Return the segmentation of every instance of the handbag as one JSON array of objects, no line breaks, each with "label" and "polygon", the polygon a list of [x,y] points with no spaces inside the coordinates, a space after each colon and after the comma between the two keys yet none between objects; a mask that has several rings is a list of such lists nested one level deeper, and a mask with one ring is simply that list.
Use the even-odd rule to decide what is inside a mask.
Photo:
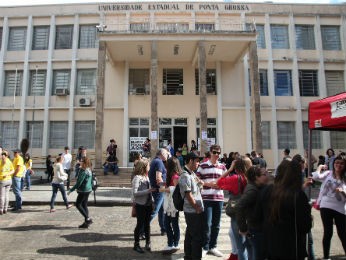
[{"label": "handbag", "polygon": [[137,217],[136,209],[135,204],[136,203],[132,204],[131,217],[135,218],[136,217]]},{"label": "handbag", "polygon": [[230,194],[229,200],[228,201],[226,205],[225,212],[227,216],[231,217],[235,217],[236,211],[236,205],[239,200],[241,197],[243,193],[243,191],[241,188],[241,178],[239,174],[238,177],[238,189],[239,193],[236,195]]}]

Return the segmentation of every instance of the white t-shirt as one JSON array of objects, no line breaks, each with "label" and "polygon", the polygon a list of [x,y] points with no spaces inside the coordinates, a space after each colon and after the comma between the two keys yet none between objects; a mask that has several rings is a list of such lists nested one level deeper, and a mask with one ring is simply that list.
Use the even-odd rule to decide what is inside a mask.
[{"label": "white t-shirt", "polygon": [[63,155],[62,155],[64,159],[62,165],[63,165],[63,169],[65,170],[69,170],[71,168],[72,156],[70,153],[63,153]]}]

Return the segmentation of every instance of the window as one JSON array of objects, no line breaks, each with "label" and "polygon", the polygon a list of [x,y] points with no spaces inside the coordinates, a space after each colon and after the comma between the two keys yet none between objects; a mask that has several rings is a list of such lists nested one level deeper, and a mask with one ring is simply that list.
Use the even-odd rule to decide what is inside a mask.
[{"label": "window", "polygon": [[271,133],[270,125],[270,121],[262,121],[261,123],[262,141],[262,145],[263,149],[271,149],[271,136],[270,131]]},{"label": "window", "polygon": [[266,48],[265,35],[264,25],[256,25],[256,30],[258,34],[257,33],[257,38],[256,43],[257,41],[257,47],[261,49],[265,49]]},{"label": "window", "polygon": [[150,24],[148,23],[131,23],[130,26],[130,30],[134,32],[146,32],[150,30]]},{"label": "window", "polygon": [[157,23],[157,30],[167,32],[188,32],[189,30],[189,24],[179,23]]},{"label": "window", "polygon": [[[312,149],[322,149],[322,144],[321,139],[322,141],[321,135],[321,131],[311,131],[312,133]],[[304,149],[308,149],[309,136],[308,135],[309,130],[308,126],[308,122],[306,121],[304,121],[303,124],[303,135]]]},{"label": "window", "polygon": [[327,91],[327,95],[330,96],[338,94],[345,91],[344,82],[344,71],[325,71],[326,85]]},{"label": "window", "polygon": [[88,148],[94,148],[95,138],[95,122],[93,121],[75,121],[74,130],[74,148],[77,148],[81,146],[84,146]]},{"label": "window", "polygon": [[296,38],[296,47],[297,49],[310,50],[314,50],[315,48],[314,25],[297,25],[295,26]]},{"label": "window", "polygon": [[52,95],[55,95],[56,93],[56,89],[65,89],[69,90],[70,88],[70,70],[54,70],[53,73],[53,80],[52,91]]},{"label": "window", "polygon": [[277,96],[293,96],[292,89],[291,70],[274,70],[274,76],[275,94]]},{"label": "window", "polygon": [[9,31],[8,50],[11,51],[20,51],[25,50],[26,40],[26,27],[11,27]]},{"label": "window", "polygon": [[96,25],[82,25],[80,26],[79,43],[79,48],[96,48],[96,41],[97,43],[96,37],[97,33],[96,32]]},{"label": "window", "polygon": [[42,70],[31,70],[30,73],[30,82],[28,95],[31,96],[44,96],[45,94],[46,76],[46,71]]},{"label": "window", "polygon": [[32,46],[32,50],[46,50],[48,49],[49,37],[49,26],[35,26],[34,28]]},{"label": "window", "polygon": [[195,26],[195,30],[199,32],[210,32],[215,31],[215,26],[214,24],[200,23],[196,23]]},{"label": "window", "polygon": [[150,70],[148,69],[130,69],[129,72],[129,90],[128,90],[130,95],[149,95],[150,93],[150,83],[149,85],[150,77]]},{"label": "window", "polygon": [[15,96],[21,96],[22,90],[23,71],[6,71],[5,74],[5,81],[4,92],[4,96]]},{"label": "window", "polygon": [[0,51],[2,47],[2,41],[3,29],[4,28],[0,27]]},{"label": "window", "polygon": [[[217,94],[216,87],[216,70],[214,69],[207,69],[206,72],[206,80],[207,94],[211,94],[215,95]],[[195,71],[195,82],[196,86],[195,91],[196,95],[199,95],[199,71],[197,68]]]},{"label": "window", "polygon": [[[267,71],[268,70],[263,69],[259,69],[260,87],[260,95],[263,96],[267,96],[269,95],[268,88]],[[250,74],[250,70],[249,73],[249,92],[251,96],[251,85]]]},{"label": "window", "polygon": [[288,26],[286,25],[271,25],[271,34],[272,48],[275,49],[289,49],[289,45]]},{"label": "window", "polygon": [[67,143],[68,131],[68,122],[66,121],[52,121],[50,122],[49,141],[49,148],[57,149],[61,149],[65,147]]},{"label": "window", "polygon": [[[217,126],[216,118],[207,118],[207,137],[209,141],[208,144],[215,144],[217,141],[217,130],[216,126]],[[196,120],[196,124],[197,128],[196,127],[197,141],[200,137],[200,118],[197,118]]]},{"label": "window", "polygon": [[278,141],[278,147],[279,149],[283,149],[287,148],[294,149],[296,148],[295,126],[295,122],[278,121],[277,124],[277,131],[278,137],[277,135]]},{"label": "window", "polygon": [[0,122],[0,131],[1,133],[0,138],[0,142],[2,146],[8,150],[14,149],[18,148],[18,138],[19,122],[17,121],[2,121],[4,122]]},{"label": "window", "polygon": [[65,25],[61,26],[57,26],[56,29],[55,48],[56,49],[70,49],[72,48],[73,30],[73,26],[71,25]]},{"label": "window", "polygon": [[321,26],[321,30],[322,42],[323,50],[341,50],[341,44],[340,37],[339,26]]},{"label": "window", "polygon": [[317,70],[299,70],[299,82],[300,96],[319,96],[318,85],[318,77]]},{"label": "window", "polygon": [[32,148],[42,148],[43,127],[43,121],[36,121],[32,122],[28,121],[26,123],[26,137],[29,141]]},{"label": "window", "polygon": [[162,94],[165,95],[183,95],[183,69],[163,69],[163,89]]},{"label": "window", "polygon": [[96,69],[79,69],[77,73],[77,82],[76,95],[94,95],[96,92]]},{"label": "window", "polygon": [[[134,161],[134,155],[137,153],[141,153],[143,152],[142,147],[142,145],[146,139],[147,138],[149,137],[149,118],[129,118],[129,144],[130,142],[129,148],[130,146],[129,153],[129,161],[132,162]],[[152,147],[151,149],[157,149],[153,147]]]},{"label": "window", "polygon": [[[335,131],[331,131],[330,134],[330,138],[331,148],[332,146],[334,150],[339,149],[345,151],[346,145],[346,134],[345,132]],[[337,151],[336,153],[338,153]]]}]

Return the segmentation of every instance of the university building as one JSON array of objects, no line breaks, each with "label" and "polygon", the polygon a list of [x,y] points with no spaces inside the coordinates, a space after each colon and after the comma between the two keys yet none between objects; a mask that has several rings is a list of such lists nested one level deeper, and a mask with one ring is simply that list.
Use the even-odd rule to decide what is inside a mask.
[{"label": "university building", "polygon": [[[114,137],[118,146],[117,154],[120,166],[130,166],[133,153],[139,150],[146,137],[151,138],[153,150],[166,145],[171,138],[175,149],[194,140],[199,141],[199,150],[203,153],[212,142],[220,144],[223,152],[237,151],[243,154],[254,149],[261,149],[271,169],[281,161],[283,149],[290,148],[292,154],[303,153],[308,143],[308,102],[345,91],[346,4],[329,5],[217,2],[147,2],[76,4],[0,7],[0,145],[8,149],[17,148],[22,138],[28,138],[31,143],[30,152],[35,156],[56,155],[68,144],[74,153],[79,146],[86,146],[95,159],[95,166],[102,166],[108,141]],[[312,146],[314,156],[323,155],[330,146],[338,152],[346,149],[346,135],[339,132],[314,132]]]}]

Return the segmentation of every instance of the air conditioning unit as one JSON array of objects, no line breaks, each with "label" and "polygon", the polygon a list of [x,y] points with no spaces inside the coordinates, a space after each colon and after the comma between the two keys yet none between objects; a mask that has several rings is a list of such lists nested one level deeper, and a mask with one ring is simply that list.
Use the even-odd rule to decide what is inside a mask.
[{"label": "air conditioning unit", "polygon": [[65,88],[58,88],[55,90],[55,94],[58,96],[65,96],[69,94],[69,90]]},{"label": "air conditioning unit", "polygon": [[91,99],[86,97],[84,98],[80,98],[79,101],[79,105],[82,106],[91,106]]}]

